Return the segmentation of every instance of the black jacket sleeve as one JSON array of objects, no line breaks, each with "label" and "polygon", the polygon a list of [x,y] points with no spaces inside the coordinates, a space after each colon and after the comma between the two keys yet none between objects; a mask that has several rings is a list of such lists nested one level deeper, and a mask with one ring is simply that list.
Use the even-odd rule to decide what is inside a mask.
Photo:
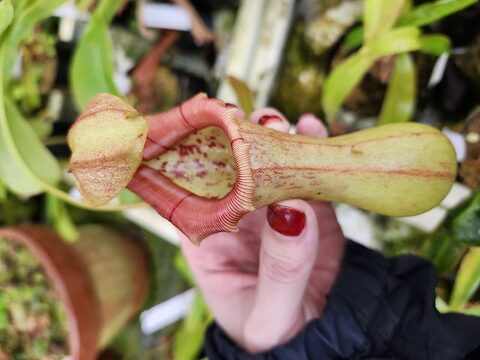
[{"label": "black jacket sleeve", "polygon": [[249,354],[239,347],[214,323],[206,334],[205,350],[210,360],[242,360],[265,359],[297,360],[318,359],[324,360],[335,359],[392,359],[435,360],[476,359],[467,355],[476,349],[480,344],[480,318],[456,314],[440,314],[435,307],[435,295],[436,275],[433,266],[428,262],[415,256],[405,255],[389,258],[356,243],[349,241],[345,253],[340,273],[330,294],[324,312],[321,317],[308,323],[301,333],[287,343],[263,353]]}]

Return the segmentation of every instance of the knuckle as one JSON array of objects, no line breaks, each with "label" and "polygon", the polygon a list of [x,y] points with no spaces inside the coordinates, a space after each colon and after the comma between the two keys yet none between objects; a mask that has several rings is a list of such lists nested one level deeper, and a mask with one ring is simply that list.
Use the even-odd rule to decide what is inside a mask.
[{"label": "knuckle", "polygon": [[262,261],[261,265],[264,273],[271,281],[282,283],[291,283],[295,281],[304,274],[306,266],[306,262],[300,259],[279,254],[269,251],[263,251]]}]

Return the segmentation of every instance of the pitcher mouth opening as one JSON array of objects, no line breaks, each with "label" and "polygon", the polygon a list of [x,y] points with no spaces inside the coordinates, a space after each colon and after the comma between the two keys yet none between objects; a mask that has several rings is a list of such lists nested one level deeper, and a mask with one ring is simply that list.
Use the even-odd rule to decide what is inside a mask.
[{"label": "pitcher mouth opening", "polygon": [[145,161],[144,164],[151,167],[170,179],[177,185],[201,197],[209,199],[220,199],[225,197],[232,189],[237,178],[235,161],[230,142],[223,130],[215,126],[211,126],[192,133],[154,159]]},{"label": "pitcher mouth opening", "polygon": [[[254,185],[248,153],[248,145],[238,131],[238,121],[244,121],[236,117],[237,109],[216,99],[208,99],[205,94],[199,94],[171,111],[155,116],[147,117],[149,128],[143,155],[144,161],[127,187],[151,205],[163,216],[176,225],[193,243],[198,243],[207,236],[220,231],[237,231],[237,222],[248,212],[254,210],[253,201]],[[148,161],[157,158],[170,149],[187,136],[198,131],[213,126],[221,129],[227,138],[232,152],[235,169],[235,180],[229,192],[222,198],[216,199],[199,196],[179,186],[159,171],[148,165]]]}]

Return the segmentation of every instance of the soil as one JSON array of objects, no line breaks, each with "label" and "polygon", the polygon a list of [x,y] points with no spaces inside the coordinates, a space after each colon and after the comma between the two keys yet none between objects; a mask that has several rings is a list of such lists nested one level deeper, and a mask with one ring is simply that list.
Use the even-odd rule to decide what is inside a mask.
[{"label": "soil", "polygon": [[0,239],[0,360],[10,359],[15,360],[59,360],[68,355],[68,343],[66,315],[63,307],[42,268],[40,264],[28,249],[5,239]]}]

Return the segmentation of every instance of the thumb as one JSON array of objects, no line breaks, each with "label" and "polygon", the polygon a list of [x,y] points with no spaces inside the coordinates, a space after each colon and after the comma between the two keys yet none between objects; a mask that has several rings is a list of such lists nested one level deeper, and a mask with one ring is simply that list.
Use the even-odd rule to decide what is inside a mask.
[{"label": "thumb", "polygon": [[286,341],[302,329],[305,323],[305,315],[303,307],[303,300],[308,281],[317,256],[318,238],[317,220],[314,211],[304,200],[289,200],[269,206],[267,213],[267,222],[264,226],[262,234],[257,288],[252,309],[245,323],[244,334],[245,345],[249,351],[255,352],[262,351]]}]

